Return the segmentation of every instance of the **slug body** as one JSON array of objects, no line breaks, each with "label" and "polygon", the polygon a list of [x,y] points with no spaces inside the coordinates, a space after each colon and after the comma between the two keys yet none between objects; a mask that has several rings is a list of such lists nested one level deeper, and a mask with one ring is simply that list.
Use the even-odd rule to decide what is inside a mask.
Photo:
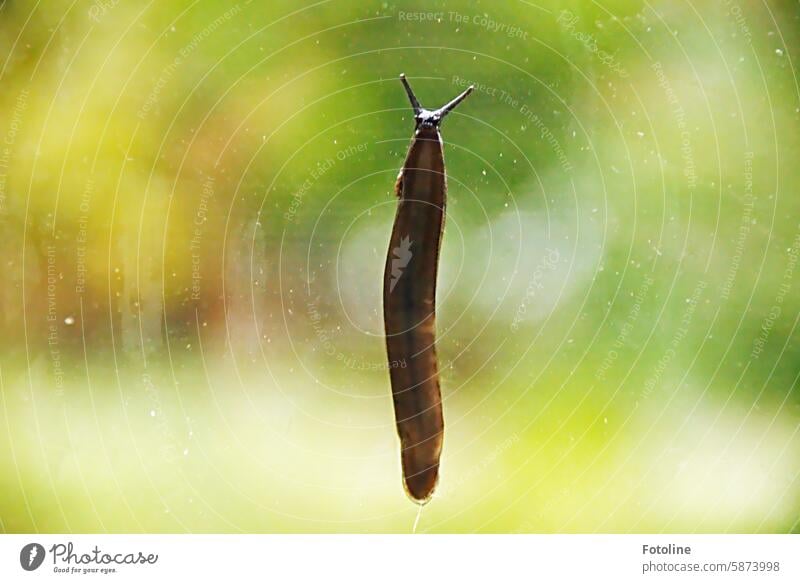
[{"label": "slug body", "polygon": [[401,457],[405,490],[413,500],[423,503],[429,499],[437,483],[440,456],[442,449],[444,425],[435,342],[435,305],[437,272],[446,206],[446,174],[439,125],[442,119],[472,91],[471,87],[439,110],[427,110],[421,107],[405,78],[400,76],[415,112],[416,129],[404,165],[398,177],[396,190],[399,200],[385,268],[383,298],[386,339],[396,424],[401,443]]}]

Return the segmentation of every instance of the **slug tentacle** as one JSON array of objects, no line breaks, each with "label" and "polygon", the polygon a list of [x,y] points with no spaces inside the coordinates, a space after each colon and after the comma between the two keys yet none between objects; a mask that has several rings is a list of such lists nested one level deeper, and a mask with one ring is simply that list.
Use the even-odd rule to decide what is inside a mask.
[{"label": "slug tentacle", "polygon": [[443,440],[444,425],[435,341],[435,304],[437,272],[446,205],[446,177],[441,136],[439,130],[440,121],[472,91],[472,86],[439,110],[427,110],[420,105],[405,77],[400,76],[414,110],[416,130],[396,184],[399,200],[384,273],[384,315],[387,349],[396,423],[402,449],[401,456],[405,490],[418,503],[429,499],[436,485]]}]

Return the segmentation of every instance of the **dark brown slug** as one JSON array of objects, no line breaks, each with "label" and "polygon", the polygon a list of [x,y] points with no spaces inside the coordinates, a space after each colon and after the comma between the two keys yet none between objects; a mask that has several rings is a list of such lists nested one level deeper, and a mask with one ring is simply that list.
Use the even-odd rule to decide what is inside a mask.
[{"label": "dark brown slug", "polygon": [[435,340],[435,307],[437,274],[446,203],[446,176],[442,140],[439,130],[441,120],[473,90],[472,86],[438,110],[428,110],[421,107],[405,77],[400,76],[414,111],[416,127],[406,159],[397,180],[396,191],[399,201],[391,237],[384,275],[383,304],[387,349],[396,423],[401,443],[401,457],[405,490],[415,502],[424,503],[430,498],[437,483],[444,427]]}]

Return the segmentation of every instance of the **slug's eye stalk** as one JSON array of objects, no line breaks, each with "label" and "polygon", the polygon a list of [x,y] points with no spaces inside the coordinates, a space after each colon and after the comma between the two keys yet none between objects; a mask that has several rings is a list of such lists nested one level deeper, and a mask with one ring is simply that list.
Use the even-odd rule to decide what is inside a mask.
[{"label": "slug's eye stalk", "polygon": [[474,85],[470,85],[467,89],[455,98],[438,110],[442,119],[448,114],[466,98],[474,89]]},{"label": "slug's eye stalk", "polygon": [[475,87],[471,84],[466,90],[442,107],[435,110],[429,110],[422,107],[417,99],[404,74],[400,74],[400,79],[403,84],[413,109],[416,123],[417,126],[432,127],[438,127],[444,117],[448,114],[470,94]]},{"label": "slug's eye stalk", "polygon": [[407,94],[410,102],[413,108],[415,116],[419,115],[422,109],[422,108],[406,78],[405,74],[401,74],[400,77],[401,81],[403,84]]}]

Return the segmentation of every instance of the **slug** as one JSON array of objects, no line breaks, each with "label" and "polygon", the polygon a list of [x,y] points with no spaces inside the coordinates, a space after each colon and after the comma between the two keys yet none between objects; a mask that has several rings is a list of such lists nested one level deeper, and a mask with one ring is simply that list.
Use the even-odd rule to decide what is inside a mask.
[{"label": "slug", "polygon": [[384,271],[383,305],[387,351],[396,424],[401,444],[401,461],[405,491],[415,502],[424,503],[430,499],[438,480],[439,464],[442,449],[444,425],[435,341],[436,282],[446,203],[446,174],[439,126],[444,117],[472,92],[473,85],[440,109],[430,110],[421,107],[405,76],[401,75],[401,79],[414,111],[415,131],[395,188],[399,200]]}]

